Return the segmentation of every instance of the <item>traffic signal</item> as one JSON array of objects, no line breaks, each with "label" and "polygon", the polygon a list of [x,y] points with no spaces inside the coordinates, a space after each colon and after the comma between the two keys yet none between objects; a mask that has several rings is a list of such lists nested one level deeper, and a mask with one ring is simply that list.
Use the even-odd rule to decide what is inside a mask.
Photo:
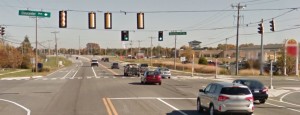
[{"label": "traffic signal", "polygon": [[163,41],[163,31],[159,31],[158,34],[158,41]]},{"label": "traffic signal", "polygon": [[273,18],[270,22],[270,25],[271,29],[270,30],[274,32],[275,30],[275,26]]},{"label": "traffic signal", "polygon": [[89,22],[88,20],[89,25],[89,29],[96,29],[96,13],[94,12],[89,12],[88,14],[88,18]]},{"label": "traffic signal", "polygon": [[105,20],[104,18],[105,22],[103,23],[105,23],[105,27],[103,28],[108,29],[112,29],[112,14],[108,12],[104,14],[104,16]]},{"label": "traffic signal", "polygon": [[66,28],[67,26],[67,11],[59,11],[59,28]]},{"label": "traffic signal", "polygon": [[129,31],[121,31],[121,40],[124,41],[129,41]]},{"label": "traffic signal", "polygon": [[263,28],[263,24],[261,23],[257,25],[260,26],[258,28],[258,32],[259,34],[263,34],[264,30]]},{"label": "traffic signal", "polygon": [[140,12],[141,13],[137,13],[137,29],[144,29],[144,13]]},{"label": "traffic signal", "polygon": [[5,27],[1,27],[1,32],[0,32],[2,36],[5,34]]}]

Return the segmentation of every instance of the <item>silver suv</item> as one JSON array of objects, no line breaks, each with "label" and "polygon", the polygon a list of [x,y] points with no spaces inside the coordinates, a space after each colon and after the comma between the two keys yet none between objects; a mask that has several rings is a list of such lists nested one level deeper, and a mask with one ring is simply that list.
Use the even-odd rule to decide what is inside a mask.
[{"label": "silver suv", "polygon": [[218,82],[214,83],[210,83],[204,90],[199,88],[199,92],[197,100],[197,111],[202,113],[203,109],[207,109],[208,110],[210,115],[214,115],[217,113],[241,113],[249,115],[250,115],[254,112],[253,96],[251,92],[248,88],[248,87],[237,83]]}]

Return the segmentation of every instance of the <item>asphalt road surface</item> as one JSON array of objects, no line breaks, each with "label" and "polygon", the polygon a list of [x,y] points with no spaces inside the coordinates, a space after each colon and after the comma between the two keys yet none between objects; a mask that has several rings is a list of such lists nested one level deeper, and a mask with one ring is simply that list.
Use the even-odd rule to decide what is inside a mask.
[{"label": "asphalt road surface", "polygon": [[[75,63],[70,67],[63,68],[47,76],[41,78],[27,79],[22,79],[0,80],[0,115],[200,115],[204,115],[208,113],[198,113],[196,110],[196,98],[199,88],[203,88],[209,83],[219,81],[231,81],[237,78],[221,78],[215,79],[209,76],[188,77],[187,75],[179,72],[174,73],[174,79],[163,79],[162,85],[144,85],[140,84],[140,78],[136,77],[124,77],[122,68],[110,70],[111,62],[100,62],[99,67],[91,67],[89,61],[90,57],[85,58],[81,57],[77,60],[73,57],[69,58]],[[275,88],[285,92],[266,100],[266,104],[255,104],[255,115],[300,115],[300,81],[296,78],[275,78],[273,84]],[[258,79],[269,85],[269,77],[258,77],[253,79]]]}]

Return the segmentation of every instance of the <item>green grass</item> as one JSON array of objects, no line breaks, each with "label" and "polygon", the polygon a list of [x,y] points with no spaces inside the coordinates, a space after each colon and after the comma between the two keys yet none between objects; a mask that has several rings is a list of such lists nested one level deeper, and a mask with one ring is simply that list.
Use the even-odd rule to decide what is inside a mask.
[{"label": "green grass", "polygon": [[0,69],[0,74],[3,74],[8,73],[13,71],[17,71],[14,69]]},{"label": "green grass", "polygon": [[[58,68],[56,62],[56,58],[54,57],[48,57],[48,61],[47,62],[43,61],[44,62],[43,64],[43,68],[49,68],[50,71],[48,72],[40,72],[36,73],[31,71],[31,69],[12,69],[6,70],[2,73],[7,73],[9,74],[0,75],[0,78],[9,77],[20,77],[37,76],[44,76],[60,68]],[[58,61],[63,61],[63,63],[64,67],[72,65],[72,62],[71,61],[67,59],[62,57],[58,57]],[[24,70],[24,71],[13,73],[8,73],[10,72],[17,71],[20,70]]]}]

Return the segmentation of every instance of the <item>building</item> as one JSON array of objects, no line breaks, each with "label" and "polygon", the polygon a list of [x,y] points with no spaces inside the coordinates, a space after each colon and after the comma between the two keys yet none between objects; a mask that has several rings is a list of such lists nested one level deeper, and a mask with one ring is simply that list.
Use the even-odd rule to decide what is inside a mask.
[{"label": "building", "polygon": [[[231,58],[229,59],[235,58],[236,54],[236,50],[234,49],[225,51],[223,50],[216,50],[200,49],[196,49],[198,50],[194,50],[197,57],[201,57],[202,56],[208,58],[206,59],[211,59],[216,57],[221,58]],[[255,59],[260,59],[260,45],[255,45],[253,46],[245,47],[241,47],[239,51],[239,58],[241,59],[245,59],[247,60],[252,59],[257,60]],[[267,44],[269,45],[264,45],[264,60],[276,59],[279,56],[278,53],[283,47],[283,44]]]},{"label": "building", "polygon": [[194,40],[194,41],[187,42],[189,43],[189,47],[191,47],[193,49],[199,48],[198,49],[202,47],[200,45],[202,42]]}]

